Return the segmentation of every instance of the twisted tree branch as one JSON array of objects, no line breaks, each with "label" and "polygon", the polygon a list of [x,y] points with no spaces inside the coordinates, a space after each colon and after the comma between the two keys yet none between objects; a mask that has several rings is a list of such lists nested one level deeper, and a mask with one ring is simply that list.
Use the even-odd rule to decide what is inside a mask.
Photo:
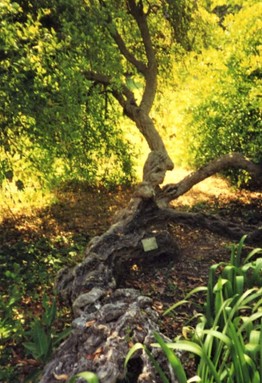
[{"label": "twisted tree branch", "polygon": [[207,178],[226,169],[230,168],[241,169],[247,170],[253,178],[255,178],[258,184],[262,184],[262,166],[255,164],[249,160],[239,153],[232,153],[224,155],[219,158],[212,161],[206,165],[194,172],[190,174],[181,181],[176,184],[169,184],[163,187],[157,196],[157,200],[160,204],[164,205],[189,191],[193,186]]}]

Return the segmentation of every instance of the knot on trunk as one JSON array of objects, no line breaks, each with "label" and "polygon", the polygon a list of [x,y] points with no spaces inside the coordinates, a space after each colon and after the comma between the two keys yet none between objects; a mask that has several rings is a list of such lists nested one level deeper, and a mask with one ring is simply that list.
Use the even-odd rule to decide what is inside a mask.
[{"label": "knot on trunk", "polygon": [[149,154],[144,166],[143,171],[143,182],[146,182],[155,187],[163,183],[165,177],[166,171],[172,169],[173,167],[173,163],[171,166],[170,161],[171,161],[167,153],[163,151],[151,151]]}]

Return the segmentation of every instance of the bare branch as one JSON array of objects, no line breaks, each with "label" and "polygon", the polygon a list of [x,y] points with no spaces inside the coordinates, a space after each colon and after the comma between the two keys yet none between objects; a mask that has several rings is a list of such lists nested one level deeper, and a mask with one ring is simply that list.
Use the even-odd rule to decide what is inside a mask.
[{"label": "bare branch", "polygon": [[127,60],[129,62],[134,65],[138,72],[139,72],[145,76],[147,69],[146,65],[141,61],[136,59],[136,58],[128,49],[123,39],[116,28],[115,26],[114,28],[114,32],[110,31],[110,33],[112,37],[116,43],[121,53]]},{"label": "bare branch", "polygon": [[133,65],[134,65],[138,72],[139,72],[144,75],[145,75],[146,70],[147,68],[145,64],[141,61],[136,58],[134,54],[130,52],[125,43],[116,26],[108,9],[107,10],[107,5],[105,1],[100,1],[102,7],[107,11],[108,15],[108,28],[107,28],[109,33],[116,43],[121,53],[126,59],[127,61]]},{"label": "bare branch", "polygon": [[161,209],[161,219],[163,223],[169,222],[173,222],[177,224],[183,224],[194,227],[198,227],[207,229],[212,232],[224,237],[228,237],[232,239],[239,240],[245,235],[247,235],[246,243],[254,243],[258,244],[261,243],[261,238],[262,228],[258,228],[253,225],[245,225],[241,226],[232,222],[223,220],[221,217],[214,215],[209,215],[202,213],[196,213],[180,211],[170,208]]},{"label": "bare branch", "polygon": [[132,105],[136,105],[136,103],[134,95],[132,91],[130,91],[128,87],[122,83],[119,87],[114,86],[114,84],[111,77],[100,73],[98,73],[91,71],[85,71],[83,73],[88,80],[93,81],[97,83],[112,87],[112,93],[117,100],[124,109],[126,108],[127,103],[131,103]]},{"label": "bare branch", "polygon": [[142,3],[139,2],[138,4],[133,0],[128,0],[128,3],[131,15],[133,16],[139,28],[144,45],[149,66],[154,60],[155,62],[155,55],[147,22],[146,14],[144,13]]},{"label": "bare branch", "polygon": [[111,85],[112,81],[110,76],[105,75],[91,71],[85,71],[83,73],[88,80],[97,82],[98,83],[105,85]]},{"label": "bare branch", "polygon": [[189,191],[193,186],[212,175],[222,171],[228,168],[244,169],[248,171],[252,177],[256,177],[258,182],[262,182],[262,167],[259,165],[257,165],[245,158],[242,154],[238,153],[233,153],[222,156],[218,159],[212,161],[208,164],[187,176],[183,180],[176,184],[169,184],[163,187],[162,191],[158,194],[157,200],[161,203],[167,203],[175,199]]}]

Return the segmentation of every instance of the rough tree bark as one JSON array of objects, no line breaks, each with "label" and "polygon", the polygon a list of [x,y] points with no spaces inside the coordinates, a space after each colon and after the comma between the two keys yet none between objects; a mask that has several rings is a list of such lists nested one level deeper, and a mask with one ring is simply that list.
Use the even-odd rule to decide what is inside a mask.
[{"label": "rough tree bark", "polygon": [[[145,79],[145,86],[143,95],[138,105],[131,90],[124,84],[120,87],[114,88],[112,80],[109,76],[91,71],[86,71],[85,75],[89,80],[111,87],[111,92],[121,105],[126,116],[133,120],[140,131],[146,139],[151,150],[144,167],[143,178],[127,208],[119,215],[115,223],[100,237],[94,238],[88,246],[83,262],[72,269],[62,269],[57,278],[57,289],[67,305],[72,306],[74,316],[71,335],[61,345],[45,368],[40,383],[53,383],[66,380],[81,371],[92,371],[96,373],[101,383],[111,383],[122,382],[125,376],[124,361],[131,344],[139,342],[149,347],[154,339],[154,331],[159,332],[158,315],[152,307],[150,298],[141,295],[138,290],[121,288],[121,278],[124,278],[131,265],[138,260],[152,264],[155,258],[164,256],[173,259],[179,256],[179,250],[175,240],[168,229],[168,221],[182,222],[206,227],[237,239],[248,231],[250,242],[261,233],[261,228],[248,227],[241,230],[214,217],[210,218],[202,214],[194,214],[179,212],[169,207],[169,202],[190,190],[194,185],[206,178],[228,167],[236,167],[245,169],[261,183],[262,169],[237,153],[224,156],[193,173],[177,184],[166,185],[161,188],[167,170],[171,170],[173,166],[162,139],[154,125],[150,112],[155,97],[157,86],[157,63],[147,22],[147,15],[143,9],[142,1],[126,0],[127,10],[132,16],[138,27],[144,47],[146,62],[139,61],[133,53],[129,51],[122,37],[110,19],[111,27],[109,31],[121,54]],[[145,351],[140,351],[131,362],[134,373],[132,382],[160,382]],[[177,381],[165,360],[157,348],[152,351],[172,383]],[[101,6],[106,7],[105,3],[101,1]]]}]

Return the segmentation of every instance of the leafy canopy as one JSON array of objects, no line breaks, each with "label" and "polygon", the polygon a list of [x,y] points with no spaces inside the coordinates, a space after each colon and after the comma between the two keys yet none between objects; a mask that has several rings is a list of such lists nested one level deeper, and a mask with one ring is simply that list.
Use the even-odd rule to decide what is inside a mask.
[{"label": "leafy canopy", "polygon": [[[133,64],[125,58],[112,36],[119,34],[129,52],[135,52],[136,60],[144,62],[146,54],[139,29],[128,9],[126,1],[70,0],[41,0],[36,2],[28,0],[2,0],[0,10],[0,143],[1,179],[27,180],[33,175],[43,183],[51,183],[75,178],[95,182],[128,182],[132,180],[132,157],[137,156],[140,139],[123,117],[122,112],[113,94],[124,85],[134,93],[137,100],[141,98],[145,80]],[[187,166],[198,166],[219,155],[232,151],[240,151],[256,162],[261,161],[261,122],[259,88],[261,84],[260,53],[261,47],[259,38],[261,5],[258,1],[233,0],[191,1],[152,0],[135,2],[144,7],[158,63],[158,92],[151,115],[159,131],[166,140],[168,148],[176,161]],[[110,84],[90,81],[86,75],[90,71],[110,77]]]}]

